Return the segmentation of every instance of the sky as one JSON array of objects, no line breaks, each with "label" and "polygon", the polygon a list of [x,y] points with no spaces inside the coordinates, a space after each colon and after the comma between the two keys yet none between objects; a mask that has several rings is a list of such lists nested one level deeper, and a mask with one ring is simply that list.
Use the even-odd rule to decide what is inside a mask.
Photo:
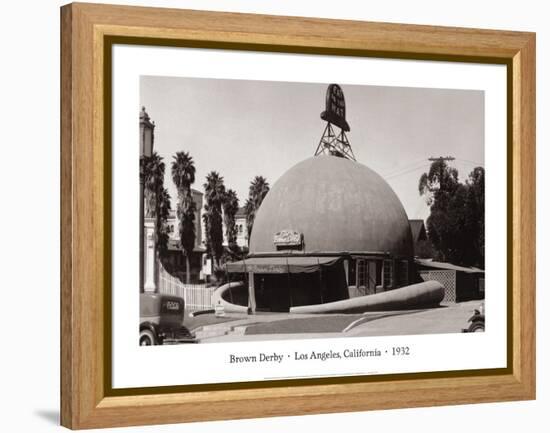
[{"label": "sky", "polygon": [[[169,172],[173,156],[178,151],[188,151],[196,163],[196,182],[192,187],[202,192],[206,175],[214,169],[224,177],[225,187],[236,190],[241,207],[247,198],[250,181],[257,175],[265,176],[271,185],[292,166],[314,154],[326,124],[319,116],[324,109],[327,84],[142,76],[140,80],[140,102],[156,125],[154,148],[166,163],[165,185],[171,194],[174,209],[177,194]],[[484,92],[476,90],[433,89],[354,85],[342,85],[346,106],[346,117],[351,129],[347,134],[357,161],[371,168],[385,178],[400,199],[410,219],[427,218],[430,210],[418,192],[418,180],[429,168],[429,157],[452,156],[457,159],[452,163],[463,181],[475,166],[484,166]]]}]

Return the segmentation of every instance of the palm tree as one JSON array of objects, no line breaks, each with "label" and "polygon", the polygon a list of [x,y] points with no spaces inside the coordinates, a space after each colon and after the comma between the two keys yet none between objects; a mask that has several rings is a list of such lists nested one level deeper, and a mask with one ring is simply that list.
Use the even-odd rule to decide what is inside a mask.
[{"label": "palm tree", "polygon": [[[171,208],[170,197],[164,185],[165,165],[162,158],[155,152],[149,157],[144,157],[143,162],[144,184],[146,204],[146,217],[155,219],[155,253],[157,262],[165,254],[168,248],[168,237],[167,222]],[[155,266],[155,281],[158,277],[158,268]]]},{"label": "palm tree", "polygon": [[223,253],[223,235],[222,212],[222,206],[225,196],[225,188],[223,178],[218,172],[213,171],[208,174],[204,185],[206,206],[205,207],[205,213],[207,222],[206,227],[208,231],[207,238],[210,243],[211,253],[218,267]]},{"label": "palm tree", "polygon": [[192,157],[186,152],[180,151],[174,155],[171,168],[172,178],[178,192],[177,216],[179,223],[180,246],[186,259],[186,283],[190,284],[190,257],[194,249],[196,236],[195,231],[195,221],[196,205],[193,199],[191,191],[191,186],[195,180],[195,173],[196,171]]},{"label": "palm tree", "polygon": [[165,168],[163,158],[159,156],[157,152],[154,151],[152,155],[143,159],[144,165],[144,183],[146,207],[145,216],[148,218],[154,218],[156,215],[157,201],[163,187]]},{"label": "palm tree", "polygon": [[254,221],[257,212],[260,206],[270,189],[269,184],[263,176],[255,176],[250,185],[249,190],[249,196],[245,204],[245,209],[248,238],[250,241]]},{"label": "palm tree", "polygon": [[169,237],[168,224],[167,224],[171,209],[171,200],[167,189],[163,187],[159,195],[157,201],[157,209],[156,211],[157,219],[156,238],[157,250],[159,257],[164,256],[168,249],[168,241]]},{"label": "palm tree", "polygon": [[205,237],[204,240],[206,252],[207,256],[212,256],[212,251],[210,237],[209,221],[208,217],[209,209],[208,204],[204,203],[204,212],[202,215],[202,220],[204,229],[204,233]]},{"label": "palm tree", "polygon": [[226,234],[228,245],[230,251],[235,251],[236,249],[237,228],[235,222],[235,216],[238,210],[239,206],[239,201],[236,193],[233,189],[228,189],[225,195],[223,205],[223,211]]},{"label": "palm tree", "polygon": [[165,164],[160,156],[155,152],[149,157],[144,157],[144,182],[146,205],[146,217],[155,219],[156,247],[158,253],[162,254],[166,251],[167,241],[164,240],[162,235],[166,225],[171,207],[170,197],[167,191],[164,187],[164,182]]}]

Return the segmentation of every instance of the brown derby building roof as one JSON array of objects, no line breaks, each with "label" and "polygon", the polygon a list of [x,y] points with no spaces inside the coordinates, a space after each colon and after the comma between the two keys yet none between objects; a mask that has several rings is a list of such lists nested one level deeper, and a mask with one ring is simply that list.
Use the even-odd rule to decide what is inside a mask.
[{"label": "brown derby building roof", "polygon": [[268,253],[285,253],[285,251],[278,251],[274,243],[274,234],[282,230],[295,230],[303,235],[304,248],[300,251],[293,251],[292,254],[306,253],[310,254],[342,252],[361,253],[389,253],[391,256],[413,258],[413,246],[410,225],[405,211],[398,197],[382,177],[364,165],[344,158],[323,155],[310,158],[299,163],[287,171],[274,185],[263,201],[254,222],[250,243],[250,255]]}]

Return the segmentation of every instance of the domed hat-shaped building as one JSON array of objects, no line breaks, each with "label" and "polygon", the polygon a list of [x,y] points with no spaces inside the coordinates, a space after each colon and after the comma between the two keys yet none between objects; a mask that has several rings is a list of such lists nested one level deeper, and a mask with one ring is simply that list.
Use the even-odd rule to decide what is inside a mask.
[{"label": "domed hat-shaped building", "polygon": [[292,307],[330,302],[377,293],[407,285],[410,281],[409,270],[413,257],[413,244],[409,222],[403,206],[392,189],[377,173],[360,163],[336,156],[319,155],[300,162],[290,169],[276,182],[263,201],[254,221],[250,242],[250,251],[247,259],[227,265],[229,272],[247,273],[253,280],[256,307],[260,310],[275,311],[287,311]]},{"label": "domed hat-shaped building", "polygon": [[[411,279],[409,271],[413,260],[413,242],[408,218],[400,201],[392,189],[377,173],[356,161],[346,136],[349,126],[345,120],[345,107],[342,89],[333,83],[327,88],[326,109],[321,116],[327,123],[315,156],[300,162],[285,172],[275,183],[264,199],[254,219],[250,240],[248,257],[244,260],[227,264],[228,272],[245,274],[248,281],[248,304],[254,309],[273,311],[288,311],[292,307],[337,301],[381,292],[408,285]],[[338,134],[334,131],[333,124],[341,129]]]},{"label": "domed hat-shaped building", "polygon": [[413,245],[409,222],[402,204],[390,186],[375,172],[362,164],[340,157],[320,155],[301,162],[288,170],[274,185],[265,198],[254,221],[250,244],[250,256],[266,254],[285,254],[288,250],[274,243],[274,234],[286,230],[294,231],[302,236],[302,246],[294,251],[304,254],[369,254],[405,258],[413,258]]}]

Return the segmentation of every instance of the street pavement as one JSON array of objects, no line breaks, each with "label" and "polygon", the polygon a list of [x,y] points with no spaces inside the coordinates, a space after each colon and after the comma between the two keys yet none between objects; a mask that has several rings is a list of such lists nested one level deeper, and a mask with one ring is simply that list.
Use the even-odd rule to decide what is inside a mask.
[{"label": "street pavement", "polygon": [[460,333],[463,328],[468,328],[468,320],[473,314],[473,310],[479,307],[481,301],[471,301],[457,304],[450,304],[437,308],[388,317],[383,317],[373,321],[358,324],[358,325],[346,333],[350,336],[370,336],[403,335],[437,334],[450,333]]},{"label": "street pavement", "polygon": [[481,301],[470,301],[463,303],[446,305],[433,309],[366,313],[362,314],[348,314],[303,315],[284,313],[261,313],[254,315],[227,314],[223,317],[217,318],[212,314],[193,321],[185,319],[186,326],[196,334],[198,342],[205,343],[240,341],[253,341],[291,339],[372,336],[408,335],[451,333],[460,333],[468,324],[468,320]]}]

